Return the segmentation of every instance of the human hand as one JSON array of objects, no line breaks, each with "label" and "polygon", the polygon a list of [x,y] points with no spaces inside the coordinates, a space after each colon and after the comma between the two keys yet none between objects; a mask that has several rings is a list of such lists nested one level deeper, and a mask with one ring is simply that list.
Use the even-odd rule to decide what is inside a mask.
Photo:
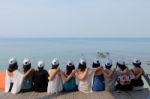
[{"label": "human hand", "polygon": [[113,68],[112,70],[113,72],[116,71],[116,68]]},{"label": "human hand", "polygon": [[72,70],[72,74],[75,75],[76,71],[77,70]]},{"label": "human hand", "polygon": [[57,68],[57,72],[60,72],[61,71],[60,68]]},{"label": "human hand", "polygon": [[48,80],[50,80],[50,76],[48,76]]}]

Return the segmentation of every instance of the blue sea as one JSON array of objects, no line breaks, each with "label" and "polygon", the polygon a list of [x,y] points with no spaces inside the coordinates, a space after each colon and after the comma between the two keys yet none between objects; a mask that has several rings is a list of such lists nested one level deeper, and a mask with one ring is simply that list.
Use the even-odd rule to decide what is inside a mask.
[{"label": "blue sea", "polygon": [[[72,60],[77,67],[77,65],[79,60],[82,58],[86,59],[88,66],[91,67],[92,62],[94,58],[98,58],[103,66],[107,58],[111,58],[113,60],[114,68],[118,59],[122,59],[126,61],[127,66],[132,67],[132,61],[134,58],[138,58],[142,61],[142,65],[145,70],[145,71],[150,73],[150,38],[16,38],[10,39],[0,39],[0,70],[6,70],[8,66],[8,62],[9,58],[13,57],[17,59],[19,66],[20,70],[22,67],[22,63],[23,59],[28,58],[30,59],[32,63],[32,67],[36,68],[37,66],[37,62],[42,59],[45,63],[45,68],[47,69],[51,68],[51,62],[54,57],[58,58],[60,62],[60,68],[64,69],[67,61]],[[108,52],[110,53],[106,58],[100,57],[97,53],[99,52]]]}]

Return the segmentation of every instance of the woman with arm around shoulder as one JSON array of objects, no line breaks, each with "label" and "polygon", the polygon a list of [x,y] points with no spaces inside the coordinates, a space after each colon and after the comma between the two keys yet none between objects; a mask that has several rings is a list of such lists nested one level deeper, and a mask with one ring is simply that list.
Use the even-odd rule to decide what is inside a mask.
[{"label": "woman with arm around shoulder", "polygon": [[93,78],[92,90],[95,91],[104,91],[105,89],[104,78],[103,73],[103,69],[104,68],[100,67],[100,63],[98,59],[94,59],[93,63],[92,68],[95,69],[95,74]]},{"label": "woman with arm around shoulder", "polygon": [[107,59],[106,63],[105,64],[105,70],[104,68],[103,73],[105,81],[105,90],[108,91],[114,91],[115,89],[115,84],[117,79],[117,75],[114,68],[113,70],[112,68],[112,64],[113,66],[112,61],[111,59]]},{"label": "woman with arm around shoulder", "polygon": [[[31,70],[33,71],[29,73],[28,76],[27,75],[23,81],[21,89],[21,92],[26,92],[34,90],[33,89],[33,72],[35,71]],[[29,70],[31,69],[31,63],[29,59],[24,59],[23,62],[23,70],[24,74]]]},{"label": "woman with arm around shoulder", "polygon": [[14,94],[18,93],[19,92],[20,92],[23,80],[27,77],[32,70],[33,69],[29,69],[25,74],[23,74],[18,70],[18,66],[17,61],[15,58],[11,58],[9,61],[9,65],[7,70],[6,71],[5,86],[5,92],[10,92]]},{"label": "woman with arm around shoulder", "polygon": [[57,94],[62,91],[63,87],[62,85],[62,81],[59,71],[60,73],[60,69],[58,68],[59,66],[59,62],[57,58],[54,58],[52,61],[52,67],[49,71],[49,73],[48,71],[49,75],[48,80],[49,80],[48,84],[47,93],[52,94]]},{"label": "woman with arm around shoulder", "polygon": [[66,72],[61,71],[61,73],[60,71],[61,77],[64,81],[63,87],[63,91],[76,91],[77,89],[76,81],[75,74],[75,67],[72,61],[68,61],[66,68]]},{"label": "woman with arm around shoulder", "polygon": [[118,73],[118,77],[117,81],[118,83],[116,87],[118,90],[126,91],[131,90],[132,90],[131,80],[134,79],[133,73],[129,70],[125,64],[125,61],[119,60],[117,63],[117,65],[119,68],[118,72],[117,70]]},{"label": "woman with arm around shoulder", "polygon": [[141,76],[143,75],[144,71],[142,67],[141,66],[141,61],[138,59],[134,59],[133,62],[134,68],[131,69],[131,70],[133,73],[135,77],[131,82],[131,83],[133,87],[133,89],[138,90],[144,89],[143,88],[143,86],[144,84]]},{"label": "woman with arm around shoulder", "polygon": [[33,78],[34,84],[34,91],[37,92],[46,92],[47,91],[48,81],[48,74],[47,70],[44,69],[45,63],[42,61],[38,61],[37,68],[34,72]]},{"label": "woman with arm around shoulder", "polygon": [[92,90],[91,86],[92,88],[92,80],[94,73],[91,69],[87,68],[86,63],[87,62],[83,59],[81,59],[78,66],[78,69],[77,69],[75,74],[78,79],[79,79],[79,83],[78,90],[85,93],[90,93]]}]

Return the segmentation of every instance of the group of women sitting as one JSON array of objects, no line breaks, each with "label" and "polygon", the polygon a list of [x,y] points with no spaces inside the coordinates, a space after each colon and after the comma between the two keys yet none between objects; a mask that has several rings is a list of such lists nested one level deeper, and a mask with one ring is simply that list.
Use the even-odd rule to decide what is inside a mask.
[{"label": "group of women sitting", "polygon": [[[40,92],[46,92],[50,94],[56,94],[62,91],[76,91],[78,90],[85,93],[89,93],[95,91],[102,91],[106,90],[109,91],[120,90],[125,91],[135,89],[140,89],[142,88],[144,84],[141,78],[141,77],[144,72],[144,70],[142,69],[140,60],[136,59],[134,59],[133,63],[134,67],[130,70],[126,65],[124,61],[119,60],[116,64],[116,68],[114,70],[112,67],[112,60],[108,59],[105,64],[105,68],[101,65],[98,59],[94,59],[92,66],[92,68],[87,67],[86,61],[83,59],[80,60],[77,69],[75,69],[75,66],[72,61],[68,61],[65,72],[64,70],[63,72],[59,67],[59,60],[56,58],[53,59],[51,63],[51,69],[47,72],[44,68],[44,62],[39,60],[38,65],[36,70],[32,69],[30,60],[26,58],[23,62],[23,74],[18,68],[17,62],[15,58],[11,58],[9,61],[9,65],[7,70],[6,71],[5,88],[5,92],[10,92],[15,94],[21,92],[33,91]],[[77,85],[76,81],[76,77],[79,81],[79,84]]]}]

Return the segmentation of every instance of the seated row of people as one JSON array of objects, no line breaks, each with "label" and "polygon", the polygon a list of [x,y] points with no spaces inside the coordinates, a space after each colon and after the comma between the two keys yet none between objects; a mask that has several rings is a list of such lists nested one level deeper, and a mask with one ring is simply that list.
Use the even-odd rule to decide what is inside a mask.
[{"label": "seated row of people", "polygon": [[[62,91],[76,91],[78,90],[85,93],[89,93],[93,91],[102,91],[106,90],[108,91],[121,90],[125,91],[130,90],[133,88],[137,88],[140,89],[142,88],[144,84],[141,78],[141,77],[144,72],[144,70],[142,69],[140,60],[136,59],[133,62],[134,68],[130,70],[126,65],[124,61],[118,61],[114,70],[112,67],[112,60],[108,59],[105,64],[105,68],[102,67],[98,59],[94,59],[92,66],[92,68],[87,67],[86,61],[83,59],[81,59],[78,65],[78,69],[75,69],[75,66],[72,61],[68,61],[67,65],[66,66],[66,71],[62,71],[59,67],[59,60],[56,58],[53,59],[51,65],[52,65],[51,69],[47,72],[44,68],[44,63],[43,61],[39,61],[37,70],[32,69],[31,67],[31,63],[29,59],[25,59],[23,62],[23,73],[18,69],[17,60],[13,58],[9,60],[9,65],[7,70],[6,71],[5,88],[5,92],[10,92],[15,94],[21,91],[22,92],[31,91],[42,92],[46,92],[50,94],[56,94]],[[79,81],[79,84],[77,85],[76,81],[76,77]]]},{"label": "seated row of people", "polygon": [[31,63],[29,59],[25,59],[23,62],[23,72],[18,69],[18,65],[16,59],[13,58],[9,60],[9,65],[7,70],[6,70],[5,87],[5,92],[10,92],[15,94],[21,91],[22,92],[31,91],[33,90],[39,92],[43,92],[47,91],[48,79],[48,73],[45,69],[44,71],[44,63],[41,61],[38,62],[38,66],[37,70],[32,69],[31,67]]}]

